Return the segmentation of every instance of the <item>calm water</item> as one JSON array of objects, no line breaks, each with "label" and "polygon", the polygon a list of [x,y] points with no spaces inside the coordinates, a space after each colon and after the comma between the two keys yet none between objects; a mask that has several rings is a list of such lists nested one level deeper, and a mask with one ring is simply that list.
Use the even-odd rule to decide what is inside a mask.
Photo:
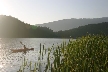
[{"label": "calm water", "polygon": [[[12,39],[8,38],[4,38],[6,39],[0,38],[0,72],[17,72],[23,64],[21,64],[25,62],[23,62],[25,57],[26,61],[26,65],[27,64],[24,70],[26,72],[30,72],[29,69],[30,71],[29,67],[30,69],[29,64],[31,60],[32,64],[32,68],[34,67],[34,63],[38,63],[39,61],[40,53],[39,55],[40,45],[41,42],[41,45],[44,45],[45,49],[51,48],[54,44],[55,49],[57,45],[59,45],[64,41],[68,42],[70,40],[68,39],[63,39],[47,38],[10,38]],[[17,53],[11,53],[13,52],[9,49],[19,49],[23,48],[23,46],[20,42],[20,41],[25,45],[26,45],[27,48],[34,48],[34,51],[28,51],[25,53],[21,52]],[[41,65],[40,63],[41,66],[41,69],[44,70],[45,64],[47,62],[46,58],[47,60],[47,54],[45,55],[44,53],[44,57],[42,61],[40,58],[41,63],[40,61]],[[53,59],[52,60],[53,62]]]}]

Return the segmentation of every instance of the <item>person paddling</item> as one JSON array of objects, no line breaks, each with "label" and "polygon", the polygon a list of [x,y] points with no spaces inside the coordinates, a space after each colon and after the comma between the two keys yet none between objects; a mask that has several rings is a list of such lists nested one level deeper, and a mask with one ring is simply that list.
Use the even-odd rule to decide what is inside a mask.
[{"label": "person paddling", "polygon": [[26,50],[27,49],[25,45],[21,43],[23,42],[20,41],[21,44],[24,45],[24,50]]},{"label": "person paddling", "polygon": [[24,46],[25,51],[27,49],[25,45]]},{"label": "person paddling", "polygon": [[28,49],[30,48],[27,48],[20,40],[20,43],[24,46],[24,50],[34,50],[34,48]]}]

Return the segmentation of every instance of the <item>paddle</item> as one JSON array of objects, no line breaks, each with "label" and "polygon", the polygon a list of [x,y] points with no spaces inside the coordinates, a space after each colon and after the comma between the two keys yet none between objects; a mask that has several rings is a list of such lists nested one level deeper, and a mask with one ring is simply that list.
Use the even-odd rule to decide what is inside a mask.
[{"label": "paddle", "polygon": [[25,44],[22,44],[21,40],[20,42],[23,46]]}]

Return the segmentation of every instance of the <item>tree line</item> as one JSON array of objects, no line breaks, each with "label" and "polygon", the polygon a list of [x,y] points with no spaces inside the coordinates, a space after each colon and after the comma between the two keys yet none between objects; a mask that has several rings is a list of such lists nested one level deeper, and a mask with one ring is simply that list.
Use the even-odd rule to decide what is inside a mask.
[{"label": "tree line", "polygon": [[69,37],[75,38],[79,37],[84,36],[88,33],[91,34],[98,34],[102,33],[107,35],[108,34],[107,30],[108,32],[108,22],[106,22],[95,24],[89,24],[84,26],[80,26],[80,27],[68,30],[63,31],[53,32],[54,31],[47,27],[42,27],[34,25],[32,25],[25,23],[21,21],[16,18],[9,16],[1,15],[0,18],[0,37],[3,38],[71,38]]}]

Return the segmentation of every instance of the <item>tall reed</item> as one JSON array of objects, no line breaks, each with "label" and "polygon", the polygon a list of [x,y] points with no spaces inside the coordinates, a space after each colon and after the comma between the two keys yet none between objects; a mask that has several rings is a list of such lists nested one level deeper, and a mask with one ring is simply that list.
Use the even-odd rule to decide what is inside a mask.
[{"label": "tall reed", "polygon": [[[52,45],[52,48],[45,49],[43,44],[43,52],[41,49],[41,43],[40,46],[40,56],[44,57],[44,53],[45,54],[49,55],[47,57],[47,61],[44,72],[108,72],[108,36],[102,35],[86,35],[88,36],[84,36],[75,40],[76,41],[71,40],[70,39],[68,44],[65,43],[67,42],[64,42],[60,45],[55,48]],[[38,67],[33,69],[36,71],[40,72],[39,67],[40,66],[35,64],[35,67]],[[53,58],[53,62],[51,62],[51,58]],[[19,70],[19,72],[23,71],[21,70]],[[53,52],[53,54],[50,53]]]}]

